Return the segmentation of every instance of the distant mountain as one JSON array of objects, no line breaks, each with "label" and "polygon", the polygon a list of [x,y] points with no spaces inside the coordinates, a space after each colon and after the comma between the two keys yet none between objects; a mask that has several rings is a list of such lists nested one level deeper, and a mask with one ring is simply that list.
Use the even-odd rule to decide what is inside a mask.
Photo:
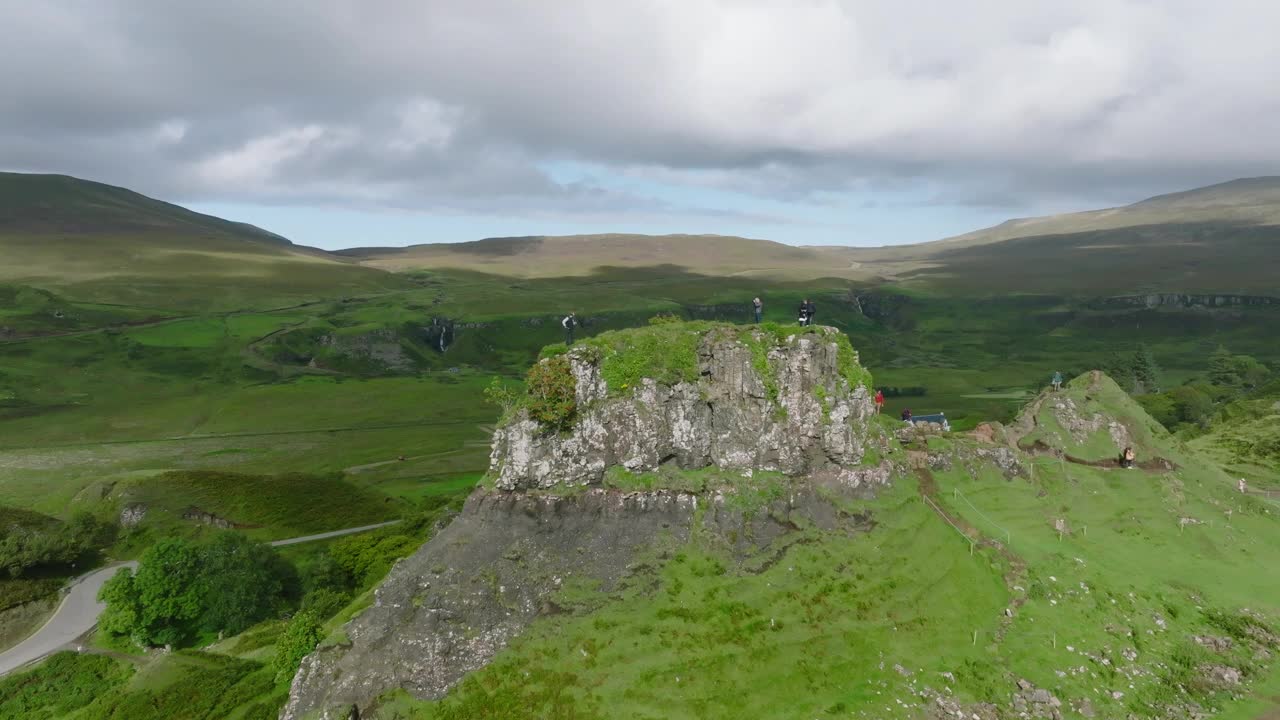
[{"label": "distant mountain", "polygon": [[765,240],[719,235],[676,235],[600,234],[593,235],[492,238],[472,242],[416,245],[402,248],[356,248],[337,252],[373,267],[395,271],[425,268],[457,268],[520,277],[586,276],[601,267],[624,268],[660,268],[716,276],[758,276],[798,279],[826,276],[868,279],[872,276],[849,267],[832,267],[829,258],[819,251]]},{"label": "distant mountain", "polygon": [[144,305],[160,308],[198,309],[284,305],[337,293],[376,290],[405,286],[404,280],[312,248],[296,245],[279,235],[254,226],[199,213],[118,187],[62,175],[0,173],[0,285],[28,285],[47,289],[73,300]]}]

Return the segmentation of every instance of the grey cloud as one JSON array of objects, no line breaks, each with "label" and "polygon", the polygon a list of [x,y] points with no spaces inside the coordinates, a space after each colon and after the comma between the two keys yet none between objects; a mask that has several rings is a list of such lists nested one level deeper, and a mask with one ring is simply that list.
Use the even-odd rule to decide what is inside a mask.
[{"label": "grey cloud", "polygon": [[1123,200],[1243,175],[1269,173],[1280,163],[1280,95],[1271,79],[1280,73],[1280,49],[1269,35],[1280,20],[1280,7],[1239,0],[1208,5],[1187,0],[1084,0],[1070,4],[1003,0],[948,5],[927,1],[716,0],[519,1],[299,0],[175,3],[158,0],[0,0],[0,44],[15,61],[0,65],[0,165],[84,175],[183,199],[356,204],[503,212],[542,210],[570,213],[678,211],[653,199],[584,184],[561,185],[540,168],[567,160],[664,182],[818,204],[849,190],[934,188],[936,201],[1018,209],[1056,198]]}]

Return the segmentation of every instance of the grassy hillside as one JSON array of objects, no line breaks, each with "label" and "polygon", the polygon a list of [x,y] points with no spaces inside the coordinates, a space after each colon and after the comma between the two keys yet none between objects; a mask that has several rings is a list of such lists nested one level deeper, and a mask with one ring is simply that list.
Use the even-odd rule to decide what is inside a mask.
[{"label": "grassy hillside", "polygon": [[[377,718],[690,718],[799,717],[887,718],[1051,716],[1049,696],[1063,717],[1189,717],[1193,711],[1246,720],[1264,717],[1280,684],[1275,658],[1280,646],[1280,575],[1258,571],[1280,560],[1280,529],[1274,511],[1258,499],[1236,493],[1228,476],[1167,434],[1105,376],[1087,375],[1072,381],[1060,395],[1043,394],[1028,410],[1028,428],[1010,428],[1009,442],[1035,445],[1043,454],[1022,453],[1002,445],[1003,430],[982,436],[953,435],[918,440],[887,453],[905,462],[892,490],[847,510],[871,514],[869,532],[802,530],[766,559],[737,562],[714,543],[699,539],[651,561],[657,573],[608,593],[581,587],[566,593],[565,612],[544,618],[439,703],[421,703],[399,693],[385,697]],[[1117,424],[1133,439],[1143,463],[1159,459],[1169,464],[1130,471],[1076,457],[1088,445],[1107,458],[1113,449],[1092,431],[1035,433],[1076,416]]]},{"label": "grassy hillside", "polygon": [[1188,443],[1196,450],[1216,460],[1235,476],[1245,478],[1248,484],[1267,500],[1280,507],[1280,383],[1273,383],[1246,398],[1233,403],[1222,410],[1207,433],[1193,439]]},{"label": "grassy hillside", "polygon": [[0,266],[0,285],[26,285],[52,290],[73,301],[124,304],[176,310],[236,309],[290,304],[341,293],[383,291],[404,287],[403,281],[366,268],[360,268],[316,250],[293,245],[288,240],[258,228],[197,213],[120,188],[64,176],[0,173],[0,252],[6,259]]}]

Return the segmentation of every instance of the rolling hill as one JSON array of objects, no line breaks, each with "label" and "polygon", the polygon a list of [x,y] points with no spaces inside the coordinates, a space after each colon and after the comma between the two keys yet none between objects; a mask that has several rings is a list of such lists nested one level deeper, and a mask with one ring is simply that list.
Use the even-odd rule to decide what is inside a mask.
[{"label": "rolling hill", "polygon": [[924,290],[968,294],[1028,293],[1097,296],[1161,293],[1272,295],[1280,293],[1274,278],[1280,277],[1280,176],[1238,180],[1191,191],[1155,197],[1119,208],[1007,221],[1001,225],[934,242],[913,245],[860,248],[837,246],[795,247],[765,240],[715,235],[677,235],[655,236],[616,234],[545,237],[493,238],[464,243],[415,245],[403,248],[354,248],[338,253],[372,267],[393,271],[450,268],[529,278],[589,275],[602,268],[668,268],[697,274],[792,280],[832,277],[872,284],[891,283]]},{"label": "rolling hill", "polygon": [[850,266],[832,267],[826,253],[810,248],[792,246],[772,241],[719,235],[680,235],[596,234],[592,235],[493,238],[461,243],[415,245],[402,248],[352,248],[337,253],[366,265],[395,272],[429,268],[465,269],[500,275],[534,278],[590,275],[601,268],[664,268],[706,275],[768,277],[776,279],[806,279],[826,276],[868,280],[874,276]]},{"label": "rolling hill", "polygon": [[6,260],[0,267],[0,284],[34,286],[80,302],[123,303],[169,309],[233,309],[292,304],[335,293],[380,291],[405,286],[403,280],[370,268],[362,268],[316,249],[295,245],[285,238],[253,226],[200,214],[117,187],[66,176],[0,173],[0,253]]}]

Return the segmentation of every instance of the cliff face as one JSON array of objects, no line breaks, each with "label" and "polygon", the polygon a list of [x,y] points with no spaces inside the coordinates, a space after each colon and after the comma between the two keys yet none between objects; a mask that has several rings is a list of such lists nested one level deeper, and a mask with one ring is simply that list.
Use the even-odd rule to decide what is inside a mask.
[{"label": "cliff face", "polygon": [[[528,409],[515,411],[494,436],[490,487],[476,489],[458,518],[410,557],[398,563],[376,592],[373,606],[343,628],[342,636],[304,659],[282,718],[348,718],[353,707],[368,718],[385,692],[401,689],[420,699],[440,698],[467,673],[482,667],[541,614],[575,611],[583,595],[604,599],[622,583],[648,585],[654,568],[695,536],[731,557],[769,563],[774,542],[802,528],[857,531],[869,520],[842,510],[841,498],[859,497],[890,482],[895,466],[867,458],[867,449],[883,441],[868,425],[873,410],[853,351],[835,330],[823,327],[792,335],[719,326],[664,330],[680,347],[656,344],[663,353],[690,352],[683,377],[670,383],[644,378],[628,389],[609,387],[631,339],[623,333],[612,348],[590,345],[569,351],[558,364],[572,374],[573,420],[559,430],[533,420]],[[628,490],[604,486],[607,474],[652,471],[698,480],[697,489]]]},{"label": "cliff face", "polygon": [[713,466],[730,469],[776,471],[790,475],[843,474],[863,460],[867,424],[875,409],[866,387],[853,383],[842,366],[841,343],[847,343],[834,328],[816,327],[812,331],[781,338],[765,333],[705,332],[697,346],[697,380],[663,384],[648,378],[626,393],[610,387],[602,375],[603,358],[589,346],[570,351],[567,357],[575,382],[578,416],[568,432],[556,433],[522,413],[494,434],[490,471],[499,490],[542,489],[599,484],[608,468],[619,465],[633,472],[651,471],[671,461],[684,470]]}]

